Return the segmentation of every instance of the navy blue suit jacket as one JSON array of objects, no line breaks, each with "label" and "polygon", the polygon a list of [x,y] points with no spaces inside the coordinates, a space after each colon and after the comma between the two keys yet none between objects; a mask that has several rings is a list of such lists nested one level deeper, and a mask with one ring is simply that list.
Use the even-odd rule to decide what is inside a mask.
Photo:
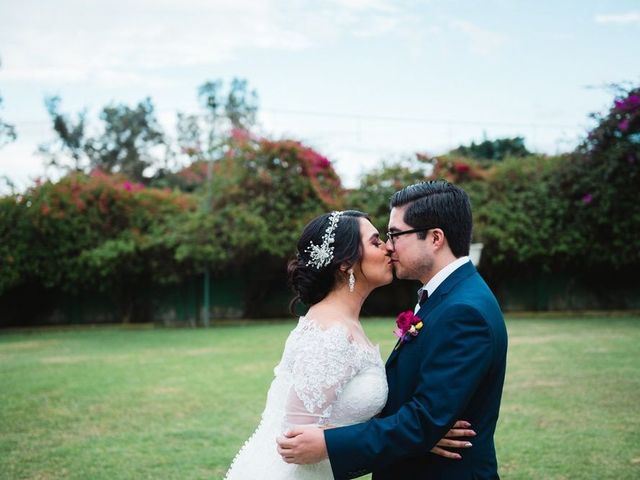
[{"label": "navy blue suit jacket", "polygon": [[[374,480],[449,479],[499,479],[493,437],[498,416],[506,366],[507,334],[502,314],[496,299],[470,261],[455,270],[432,294],[417,314],[425,323],[418,335],[392,352],[386,364],[389,392],[387,403],[379,416],[365,423],[325,430],[325,440],[334,477],[339,480],[357,477],[373,471]],[[458,419],[468,420],[478,435],[469,439],[474,445],[470,448],[461,450],[462,460],[450,460],[429,452]]]}]

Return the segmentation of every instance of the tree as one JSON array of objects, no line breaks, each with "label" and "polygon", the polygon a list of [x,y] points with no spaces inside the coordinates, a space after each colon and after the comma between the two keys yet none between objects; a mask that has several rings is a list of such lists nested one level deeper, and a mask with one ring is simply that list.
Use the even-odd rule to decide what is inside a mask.
[{"label": "tree", "polygon": [[[0,148],[16,140],[17,136],[15,126],[11,124],[7,123],[0,117]],[[0,95],[0,110],[2,107],[3,98]]]},{"label": "tree", "polygon": [[189,160],[196,161],[212,159],[216,160],[222,155],[226,140],[231,136],[234,130],[248,131],[255,125],[258,97],[255,90],[249,90],[247,81],[243,79],[233,78],[225,95],[223,91],[224,85],[223,80],[207,81],[198,87],[197,94],[202,113],[189,115],[182,113],[178,113],[177,124],[177,141],[180,155],[186,155]]},{"label": "tree", "polygon": [[88,173],[95,168],[107,173],[122,173],[132,180],[147,184],[151,178],[146,171],[157,164],[157,155],[154,150],[165,145],[164,135],[160,125],[155,116],[154,107],[150,98],[146,98],[133,108],[123,104],[110,105],[103,108],[99,118],[103,124],[103,130],[92,137],[87,134],[86,111],[79,112],[76,122],[58,111],[61,101],[59,97],[48,97],[45,103],[58,139],[40,146],[40,152],[49,158],[49,164],[65,169],[64,158],[71,157],[72,163],[70,170]]},{"label": "tree", "polygon": [[211,196],[200,190],[197,194],[205,207],[174,218],[175,224],[167,226],[167,231],[157,237],[169,243],[168,248],[176,247],[176,261],[206,266],[214,273],[240,277],[245,285],[245,304],[250,310],[244,313],[249,316],[268,300],[270,293],[286,283],[286,261],[294,254],[296,241],[305,224],[315,216],[330,210],[343,208],[343,192],[340,181],[329,160],[308,147],[291,140],[274,141],[236,133],[225,145],[225,155],[213,164]]},{"label": "tree", "polygon": [[361,179],[359,187],[348,192],[346,204],[351,208],[360,210],[368,214],[379,231],[386,232],[389,213],[389,203],[392,195],[398,190],[408,185],[427,180],[433,169],[433,164],[430,158],[422,154],[418,154],[413,158],[406,158],[394,161],[384,161],[380,167],[368,171]]},{"label": "tree", "polygon": [[579,254],[572,257],[578,268],[635,272],[640,266],[640,211],[637,206],[637,195],[640,190],[640,86],[626,89],[619,86],[612,105],[606,113],[592,115],[596,125],[572,154],[568,156],[553,178],[552,188],[566,199],[569,205],[562,222],[564,229],[573,233],[572,249]]},{"label": "tree", "polygon": [[463,156],[481,160],[501,161],[508,157],[525,157],[533,154],[524,146],[524,137],[515,137],[513,138],[500,138],[493,140],[484,139],[481,143],[472,142],[470,146],[466,146],[462,145],[451,151],[450,154]]},{"label": "tree", "polygon": [[145,175],[145,171],[156,163],[156,158],[152,151],[155,147],[160,147],[165,144],[162,129],[155,116],[154,107],[150,98],[146,98],[133,109],[123,104],[106,106],[100,116],[105,128],[102,134],[88,142],[87,150],[93,168],[98,168],[106,172],[112,173],[119,172],[136,181],[148,183],[151,175]]},{"label": "tree", "polygon": [[[86,109],[77,114],[77,120],[73,120],[67,115],[60,113],[59,109],[61,101],[59,96],[45,97],[45,106],[52,121],[54,131],[57,135],[57,138],[47,143],[39,145],[39,152],[48,158],[48,165],[73,171],[80,172],[86,171],[89,166],[89,158],[87,154],[86,121]],[[70,156],[72,163],[71,167],[65,166],[65,159]]]},{"label": "tree", "polygon": [[[16,140],[17,136],[15,126],[11,124],[7,123],[0,117],[0,148]],[[0,94],[0,111],[2,108],[3,99]],[[0,64],[1,67],[1,61]]]},{"label": "tree", "polygon": [[248,91],[247,86],[247,81],[235,78],[231,82],[230,90],[227,95],[226,103],[224,107],[226,116],[233,127],[245,130],[249,130],[255,123],[255,115],[257,111],[257,95],[256,90]]}]

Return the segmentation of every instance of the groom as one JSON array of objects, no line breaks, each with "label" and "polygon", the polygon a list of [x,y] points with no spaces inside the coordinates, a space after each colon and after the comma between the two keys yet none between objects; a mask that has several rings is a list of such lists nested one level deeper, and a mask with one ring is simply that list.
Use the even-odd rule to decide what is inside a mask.
[{"label": "groom", "polygon": [[[294,429],[278,440],[278,450],[287,463],[316,463],[328,456],[335,479],[350,479],[372,472],[375,480],[498,479],[497,464],[493,438],[498,416],[506,365],[507,335],[503,317],[496,299],[468,258],[472,226],[470,203],[467,194],[459,187],[443,181],[432,181],[409,186],[392,195],[387,248],[398,278],[420,280],[424,285],[419,291],[420,300],[415,313],[422,319],[423,327],[410,342],[397,344],[386,363],[389,392],[387,403],[379,416],[365,423],[330,429]],[[464,452],[461,459],[453,460],[434,455],[430,451],[460,417],[469,421],[477,433],[472,447]]]}]

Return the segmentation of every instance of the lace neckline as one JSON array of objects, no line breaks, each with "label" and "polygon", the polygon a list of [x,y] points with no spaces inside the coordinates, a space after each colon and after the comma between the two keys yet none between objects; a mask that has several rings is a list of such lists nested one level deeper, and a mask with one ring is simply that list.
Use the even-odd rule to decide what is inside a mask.
[{"label": "lace neckline", "polygon": [[379,355],[380,349],[379,344],[371,344],[373,343],[363,344],[356,341],[346,326],[340,322],[336,322],[324,327],[319,324],[313,319],[304,315],[300,316],[299,323],[320,332],[330,332],[337,329],[341,330],[344,334],[349,344],[357,348],[366,353],[376,354]]}]

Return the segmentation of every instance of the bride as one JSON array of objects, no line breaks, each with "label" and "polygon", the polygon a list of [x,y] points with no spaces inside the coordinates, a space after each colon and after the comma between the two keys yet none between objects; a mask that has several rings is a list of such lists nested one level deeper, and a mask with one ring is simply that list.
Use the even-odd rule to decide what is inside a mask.
[{"label": "bride", "polygon": [[[378,349],[368,339],[359,320],[360,310],[365,299],[376,288],[390,283],[393,278],[392,266],[385,245],[378,232],[364,213],[351,210],[333,212],[316,217],[305,228],[297,244],[297,255],[289,264],[289,277],[296,294],[290,309],[299,301],[310,307],[288,337],[280,363],[274,369],[275,377],[268,392],[266,404],[260,424],[236,456],[225,478],[229,480],[249,480],[263,478],[274,480],[333,479],[329,459],[313,465],[298,465],[285,463],[277,452],[275,439],[291,427],[304,425],[326,428],[363,422],[378,414],[385,405],[388,391],[384,365]],[[446,451],[439,450],[445,457]]]}]

